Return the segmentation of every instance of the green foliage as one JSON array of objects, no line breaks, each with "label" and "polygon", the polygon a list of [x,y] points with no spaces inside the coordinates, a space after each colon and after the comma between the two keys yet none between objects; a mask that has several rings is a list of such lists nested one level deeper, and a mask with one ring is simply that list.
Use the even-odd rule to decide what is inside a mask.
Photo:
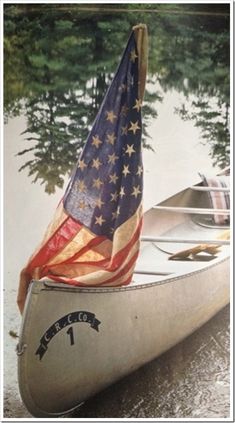
[{"label": "green foliage", "polygon": [[[158,86],[164,91],[175,89],[191,101],[191,106],[187,111],[184,103],[177,111],[183,119],[192,119],[202,132],[202,138],[211,145],[211,156],[221,167],[229,163],[229,18],[227,5],[153,4],[132,4],[128,3],[114,4],[31,4],[4,4],[4,109],[6,118],[25,113],[27,118],[27,127],[25,134],[30,146],[18,154],[27,156],[29,151],[34,151],[34,159],[27,161],[21,169],[28,169],[29,174],[34,176],[34,181],[41,181],[45,186],[46,192],[51,193],[63,184],[64,175],[70,172],[78,157],[119,61],[132,26],[140,22],[147,23],[149,32],[149,64],[148,79],[151,84],[151,92],[146,91],[143,113],[143,146],[152,149],[147,128],[152,119],[157,117],[155,106],[162,98]],[[197,15],[199,8],[205,15]]]}]

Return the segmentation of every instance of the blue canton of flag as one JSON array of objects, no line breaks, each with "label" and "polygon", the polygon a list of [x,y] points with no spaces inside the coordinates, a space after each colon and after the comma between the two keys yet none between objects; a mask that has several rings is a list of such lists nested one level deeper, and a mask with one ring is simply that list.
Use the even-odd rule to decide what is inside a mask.
[{"label": "blue canton of flag", "polygon": [[132,32],[121,61],[110,87],[107,92],[79,160],[64,197],[64,209],[74,219],[80,222],[91,230],[95,235],[103,235],[112,240],[116,229],[134,214],[140,205],[142,199],[143,181],[142,173],[141,138],[142,127],[141,122],[141,101],[138,94],[138,54],[134,32]]}]

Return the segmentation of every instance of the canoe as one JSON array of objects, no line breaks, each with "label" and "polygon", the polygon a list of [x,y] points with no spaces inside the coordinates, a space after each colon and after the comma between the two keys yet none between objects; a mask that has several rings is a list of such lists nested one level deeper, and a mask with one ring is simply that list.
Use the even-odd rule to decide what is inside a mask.
[{"label": "canoe", "polygon": [[87,399],[166,351],[201,326],[229,302],[229,241],[225,239],[229,226],[226,219],[224,224],[215,224],[213,217],[217,215],[229,215],[229,210],[211,209],[207,191],[211,189],[200,185],[185,189],[147,211],[144,216],[140,253],[131,284],[124,287],[102,288],[98,287],[80,288],[50,281],[33,281],[30,286],[24,311],[20,336],[17,351],[19,388],[23,402],[32,415],[38,417],[55,417],[66,413],[76,407]]}]

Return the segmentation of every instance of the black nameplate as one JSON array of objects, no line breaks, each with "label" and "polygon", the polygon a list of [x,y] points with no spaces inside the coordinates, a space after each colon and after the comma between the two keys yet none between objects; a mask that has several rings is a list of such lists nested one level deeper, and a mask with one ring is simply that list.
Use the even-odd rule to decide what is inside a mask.
[{"label": "black nameplate", "polygon": [[69,325],[76,323],[86,323],[90,324],[91,328],[92,328],[98,332],[99,330],[98,326],[101,322],[95,318],[95,314],[85,311],[77,311],[68,314],[59,319],[48,328],[40,340],[40,344],[35,354],[39,355],[39,359],[41,360],[48,348],[48,345],[52,338],[60,332],[61,330]]}]

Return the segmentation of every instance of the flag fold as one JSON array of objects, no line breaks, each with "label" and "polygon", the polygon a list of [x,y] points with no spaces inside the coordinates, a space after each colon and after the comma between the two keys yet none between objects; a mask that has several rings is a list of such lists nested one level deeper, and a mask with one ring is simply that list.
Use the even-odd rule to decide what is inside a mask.
[{"label": "flag fold", "polygon": [[130,283],[138,254],[142,215],[143,171],[141,149],[141,134],[142,130],[141,111],[147,67],[147,29],[145,25],[140,24],[133,29],[120,63],[112,82],[105,96],[64,195],[47,230],[42,242],[27,264],[21,275],[21,280],[25,280],[47,278],[60,282],[81,286],[118,286]]}]

